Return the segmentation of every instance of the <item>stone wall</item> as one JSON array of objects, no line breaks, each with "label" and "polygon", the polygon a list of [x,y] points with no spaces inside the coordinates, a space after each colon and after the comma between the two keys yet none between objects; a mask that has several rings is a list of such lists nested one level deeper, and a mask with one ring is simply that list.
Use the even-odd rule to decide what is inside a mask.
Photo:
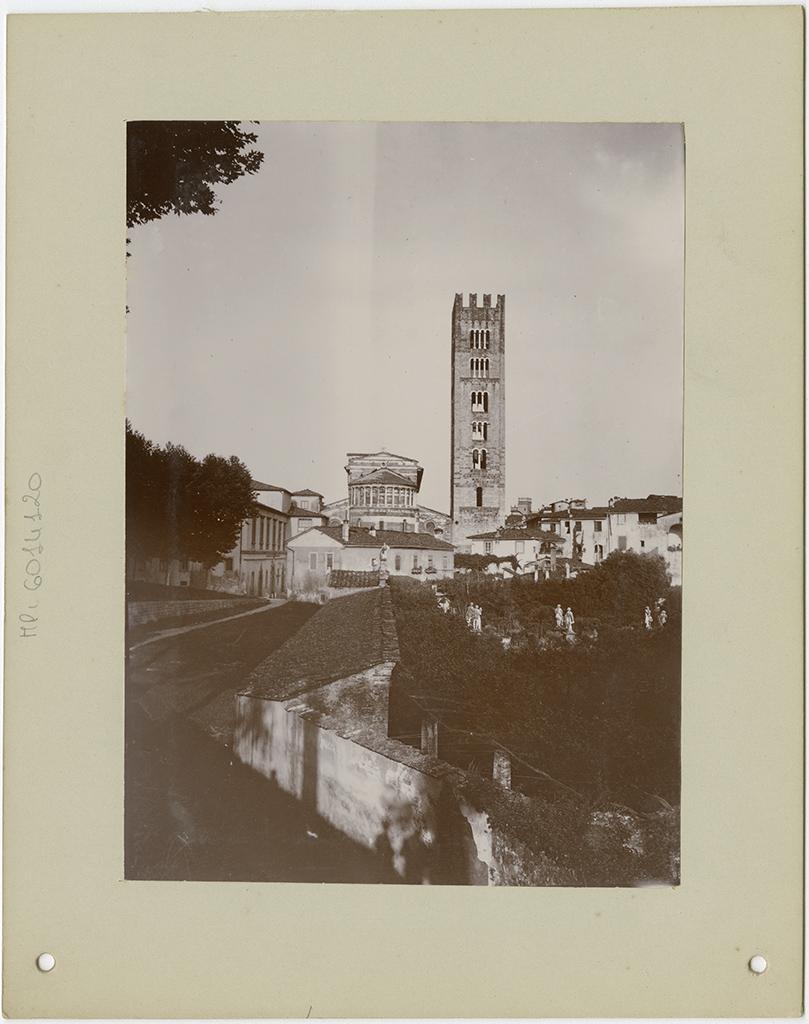
[{"label": "stone wall", "polygon": [[130,628],[148,623],[194,615],[209,611],[221,610],[236,613],[250,610],[256,604],[242,600],[222,599],[179,601],[158,601],[130,602],[127,607],[127,626]]}]

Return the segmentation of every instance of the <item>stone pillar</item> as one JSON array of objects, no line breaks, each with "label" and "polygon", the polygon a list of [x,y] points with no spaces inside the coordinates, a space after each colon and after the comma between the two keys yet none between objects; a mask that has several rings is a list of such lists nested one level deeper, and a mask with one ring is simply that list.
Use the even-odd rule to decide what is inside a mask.
[{"label": "stone pillar", "polygon": [[493,758],[493,780],[504,788],[511,789],[511,762],[509,753],[495,750]]},{"label": "stone pillar", "polygon": [[422,719],[421,728],[421,753],[438,757],[438,722],[430,719]]}]

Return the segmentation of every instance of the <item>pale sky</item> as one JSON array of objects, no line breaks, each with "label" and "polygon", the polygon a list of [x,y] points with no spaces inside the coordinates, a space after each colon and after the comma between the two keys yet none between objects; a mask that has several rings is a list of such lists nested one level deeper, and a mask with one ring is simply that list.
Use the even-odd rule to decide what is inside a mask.
[{"label": "pale sky", "polygon": [[612,497],[681,492],[682,424],[684,141],[682,126],[662,124],[267,123],[251,126],[266,157],[259,173],[222,188],[217,216],[169,217],[129,230],[127,414],[135,427],[157,443],[180,443],[195,455],[238,455],[256,478],[290,489],[313,488],[332,501],[346,494],[345,453],[386,449],[418,459],[425,469],[420,501],[449,512],[451,313],[455,292],[506,295],[506,502],[530,496],[537,505],[573,496],[597,505]]}]

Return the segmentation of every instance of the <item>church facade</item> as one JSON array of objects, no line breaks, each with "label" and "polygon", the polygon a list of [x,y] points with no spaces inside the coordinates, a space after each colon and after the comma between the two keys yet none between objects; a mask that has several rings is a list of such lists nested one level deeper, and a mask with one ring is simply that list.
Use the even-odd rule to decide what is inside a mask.
[{"label": "church facade", "polygon": [[505,295],[498,295],[494,307],[488,294],[482,296],[482,306],[477,306],[477,295],[472,293],[466,306],[462,294],[456,294],[452,312],[451,465],[451,505],[452,539],[457,551],[471,552],[471,536],[493,530],[504,523],[507,512],[505,493]]},{"label": "church facade", "polygon": [[384,449],[373,453],[348,453],[345,469],[347,476],[347,497],[326,505],[324,511],[332,522],[350,523],[351,527],[399,532],[424,533],[447,537],[449,533],[450,519],[446,514],[419,504],[418,499],[423,473],[423,469],[416,459],[391,453]]}]

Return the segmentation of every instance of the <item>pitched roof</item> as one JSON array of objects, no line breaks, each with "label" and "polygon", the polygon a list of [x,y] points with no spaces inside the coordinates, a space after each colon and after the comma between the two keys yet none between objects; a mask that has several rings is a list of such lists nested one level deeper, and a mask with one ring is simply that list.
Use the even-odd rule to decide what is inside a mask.
[{"label": "pitched roof", "polygon": [[574,509],[555,512],[541,512],[533,513],[525,518],[528,523],[534,524],[540,521],[585,520],[605,519],[613,510],[608,507],[595,507],[586,509]]},{"label": "pitched roof", "polygon": [[298,490],[291,492],[293,496],[297,497],[300,496],[307,497],[305,496],[323,497],[323,495],[318,492],[312,491],[314,490],[305,489],[303,490]]},{"label": "pitched roof", "polygon": [[284,700],[330,682],[350,676],[382,663],[398,661],[399,655],[394,616],[388,588],[377,588],[331,600],[311,617],[284,645],[275,651],[248,676],[240,693],[265,699]]},{"label": "pitched roof", "polygon": [[284,492],[288,494],[292,493],[287,488],[279,487],[256,480],[252,480],[251,483],[253,489],[258,490],[277,491]]},{"label": "pitched roof", "polygon": [[350,486],[366,484],[388,484],[405,485],[411,487],[416,487],[415,482],[387,468],[381,468],[371,472],[366,476],[349,481]]},{"label": "pitched roof", "polygon": [[507,541],[528,539],[533,540],[560,541],[564,538],[552,531],[544,531],[535,527],[507,527],[500,530],[477,535],[471,535],[468,539],[497,540],[503,540]]},{"label": "pitched roof", "polygon": [[415,464],[417,464],[417,460],[410,457],[403,456],[383,450],[376,452],[367,453],[351,452],[347,453],[347,458],[351,459],[360,458],[373,458],[380,457],[397,459]]},{"label": "pitched roof", "polygon": [[[437,538],[431,534],[389,530],[376,530],[373,536],[367,528],[350,527],[347,546],[379,549],[385,544],[392,548],[417,549],[428,549],[446,551],[454,551],[454,546]],[[312,527],[337,541],[342,541],[342,527]]]},{"label": "pitched roof", "polygon": [[327,514],[310,509],[305,509],[293,503],[288,511],[287,515],[293,517],[314,518],[319,517],[325,519],[329,518]]},{"label": "pitched roof", "polygon": [[281,510],[268,505],[258,500],[257,499],[256,504],[259,508],[263,510],[272,512],[280,516],[288,517],[289,513],[284,512]]},{"label": "pitched roof", "polygon": [[682,512],[682,497],[673,495],[659,495],[651,494],[647,498],[631,499],[625,498],[612,500],[611,511],[622,513],[651,513]]}]

